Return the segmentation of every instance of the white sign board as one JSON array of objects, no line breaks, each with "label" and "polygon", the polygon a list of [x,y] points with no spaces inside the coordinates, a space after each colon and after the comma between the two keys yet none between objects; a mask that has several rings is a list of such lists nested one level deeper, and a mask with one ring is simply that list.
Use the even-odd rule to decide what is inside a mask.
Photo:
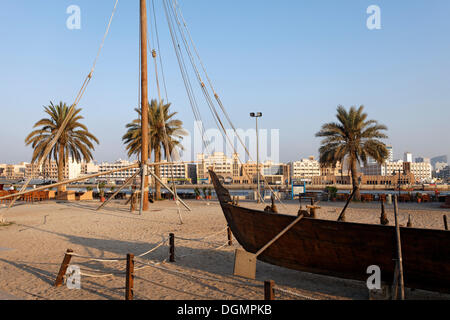
[{"label": "white sign board", "polygon": [[303,186],[293,186],[293,193],[294,195],[303,194],[305,193],[305,187]]}]

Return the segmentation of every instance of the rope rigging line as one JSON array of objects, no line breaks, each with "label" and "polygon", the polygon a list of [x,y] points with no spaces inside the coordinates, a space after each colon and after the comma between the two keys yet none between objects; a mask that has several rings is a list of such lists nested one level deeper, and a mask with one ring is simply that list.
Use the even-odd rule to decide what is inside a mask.
[{"label": "rope rigging line", "polygon": [[[175,147],[172,151],[169,145],[169,137],[167,133],[165,114],[164,110],[163,101],[161,97],[161,93],[159,81],[158,64],[157,58],[158,54],[155,49],[150,48],[154,62],[156,83],[159,101],[161,112],[163,127],[164,144],[166,156],[169,162],[173,162],[172,153],[177,151]],[[183,224],[181,213],[180,206],[176,189],[174,174],[174,165],[169,165],[170,169],[172,181],[172,190],[174,194],[174,198],[176,202],[178,215],[179,215],[180,223]],[[152,1],[153,14],[155,21],[155,31],[158,41],[158,51],[159,49],[159,38],[157,29],[156,16],[154,4],[154,1]],[[153,48],[154,48],[154,38],[153,29],[151,29]],[[166,103],[169,103],[168,99],[167,88],[166,91]],[[161,54],[158,55],[160,56],[161,67],[162,69],[162,63]],[[149,41],[147,41],[148,46],[150,47]],[[149,23],[151,27],[153,23]],[[155,183],[156,186],[156,180]]]},{"label": "rope rigging line", "polygon": [[[199,71],[195,63],[195,60],[189,47],[188,41],[186,40],[186,36],[181,25],[183,24],[185,28],[195,53],[200,63],[207,78],[214,95],[219,105],[233,129],[236,136],[251,160],[253,158],[237,132],[236,128],[232,122],[212,84],[211,80],[202,61],[190,34],[189,30],[176,0],[172,1],[172,14],[177,22],[178,30],[183,41],[185,48],[197,77],[206,100],[215,120],[219,130],[224,138],[226,139],[236,154],[238,154],[238,161],[243,164],[232,141],[230,139],[211,98],[202,79]],[[279,197],[267,181],[266,177],[262,175],[266,186],[267,185],[271,192],[284,207],[286,207]],[[248,179],[251,180],[244,168],[243,170]],[[178,11],[183,22],[182,24],[178,15]],[[264,203],[264,199],[259,195],[263,203]]]},{"label": "rope rigging line", "polygon": [[[172,6],[172,14],[177,22],[178,30],[183,41],[185,49],[189,57],[191,65],[194,70],[201,88],[203,94],[210,110],[217,127],[223,138],[226,140],[233,150],[237,157],[241,165],[244,164],[240,157],[223,124],[218,113],[202,79],[199,71],[195,63],[195,60],[192,54],[187,41],[184,33],[181,27],[181,23],[178,18],[177,13],[174,6]],[[250,180],[251,180],[245,168],[243,168],[244,175]],[[243,145],[245,150],[251,158],[247,148]],[[263,205],[265,202],[259,193],[260,200],[261,198]],[[282,203],[278,196],[277,197],[281,204]],[[235,134],[239,137],[236,130]],[[272,188],[269,187],[273,193]],[[242,142],[240,138],[238,139]]]},{"label": "rope rigging line", "polygon": [[205,138],[206,134],[203,124],[203,122],[194,93],[187,71],[182,54],[180,45],[176,34],[174,31],[173,23],[170,18],[168,7],[165,1],[163,0],[163,4],[164,10],[166,17],[172,42],[177,59],[180,70],[191,107],[198,126],[202,136],[202,142],[206,151],[210,154],[210,152],[207,142],[206,144],[207,139]]},{"label": "rope rigging line", "polygon": [[168,92],[166,84],[164,69],[162,58],[162,52],[160,46],[159,34],[158,30],[156,12],[155,6],[155,2],[156,1],[152,0],[152,5],[154,22],[154,26],[156,37],[156,42],[159,55],[158,54],[161,68],[161,73],[164,87],[165,91],[166,100],[167,102],[169,101],[168,96]]},{"label": "rope rigging line", "polygon": [[[72,116],[74,112],[76,107],[83,96],[89,83],[92,78],[95,68],[101,53],[103,47],[111,26],[113,18],[115,14],[119,0],[116,0],[111,16],[101,43],[92,67],[89,74],[85,79],[80,90],[79,91],[63,122],[60,127],[55,136],[52,140],[46,147],[41,158],[38,162],[38,168],[42,167],[43,163],[49,155],[53,147],[57,142],[66,126]],[[27,179],[25,183],[22,187],[20,191],[21,192],[25,191],[32,179],[33,173],[30,178]],[[18,198],[19,197],[15,197],[10,203],[7,210],[11,208]],[[33,171],[33,162],[32,164],[32,173]]]}]

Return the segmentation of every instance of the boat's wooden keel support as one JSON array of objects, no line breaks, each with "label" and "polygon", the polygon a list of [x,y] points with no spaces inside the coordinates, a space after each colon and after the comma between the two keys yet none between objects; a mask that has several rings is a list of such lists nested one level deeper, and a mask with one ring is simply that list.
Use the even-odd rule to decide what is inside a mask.
[{"label": "boat's wooden keel support", "polygon": [[263,253],[267,249],[287,232],[302,219],[303,219],[303,215],[300,215],[288,226],[259,250],[256,254],[250,253],[246,251],[238,248],[235,252],[234,276],[240,276],[251,279],[255,279],[256,275],[256,263],[257,257]]}]

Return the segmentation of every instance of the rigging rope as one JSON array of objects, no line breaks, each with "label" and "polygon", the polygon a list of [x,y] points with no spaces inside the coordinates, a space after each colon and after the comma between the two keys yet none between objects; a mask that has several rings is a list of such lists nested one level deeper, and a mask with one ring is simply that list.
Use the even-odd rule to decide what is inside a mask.
[{"label": "rigging rope", "polygon": [[[176,5],[175,1],[172,2],[171,10],[172,15],[171,15],[166,14],[168,20],[172,20],[172,16],[173,15],[177,23],[179,33],[183,41],[185,49],[188,54],[191,64],[196,74],[206,100],[217,126],[223,137],[230,145],[237,156],[238,161],[243,164],[236,149],[227,132],[223,124],[211,98],[202,79],[199,71],[195,63],[195,60],[189,47],[189,45],[181,26],[181,22],[178,16],[178,11],[182,12]],[[234,131],[240,142],[243,146],[250,159],[252,158],[250,153],[237,132],[237,131],[221,101],[213,86],[211,81],[207,73],[203,63],[193,42],[184,19],[182,18],[183,22],[188,34],[195,52],[199,59],[215,97],[217,101]],[[283,206],[286,207],[279,197],[267,181],[266,177],[262,175],[266,185],[267,185],[272,193]],[[246,171],[245,167],[243,167],[244,175],[251,181],[250,177]],[[163,0],[165,5],[170,0]],[[258,194],[264,204],[264,198],[259,195]]]},{"label": "rigging rope", "polygon": [[[101,43],[92,67],[90,72],[84,81],[82,86],[77,95],[74,102],[70,108],[64,120],[52,141],[47,145],[40,160],[39,159],[37,168],[42,167],[43,163],[47,158],[51,152],[51,150],[57,142],[66,126],[72,116],[74,112],[76,107],[83,96],[89,83],[92,78],[98,60],[103,47],[111,26],[113,18],[115,14],[119,0],[116,0],[111,16]],[[32,179],[33,174],[27,179],[27,180],[20,190],[22,193],[27,187]],[[12,206],[19,197],[15,197],[10,203],[7,210],[12,207]],[[33,173],[33,163],[32,164],[32,173]]]},{"label": "rigging rope", "polygon": [[206,138],[205,139],[206,133],[203,124],[203,122],[193,90],[192,85],[189,78],[187,74],[186,66],[183,58],[177,35],[174,31],[173,24],[170,18],[168,7],[165,1],[163,0],[163,5],[165,14],[169,29],[172,42],[177,59],[180,70],[185,86],[186,91],[188,96],[193,113],[200,131],[202,135],[202,142],[204,146],[208,153],[210,153]]}]

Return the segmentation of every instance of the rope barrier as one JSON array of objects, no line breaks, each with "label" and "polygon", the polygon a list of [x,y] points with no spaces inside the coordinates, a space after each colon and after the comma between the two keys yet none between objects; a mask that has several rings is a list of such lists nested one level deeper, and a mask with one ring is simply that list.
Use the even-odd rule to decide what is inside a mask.
[{"label": "rope barrier", "polygon": [[[190,253],[192,254],[188,254],[180,256],[176,255],[176,257],[180,259],[184,258],[188,256],[196,255],[200,255],[202,253]],[[221,245],[218,247],[212,249],[213,251],[218,250],[226,246],[228,246],[228,240],[227,242],[222,245]]]},{"label": "rope barrier", "polygon": [[135,269],[135,272],[138,271],[149,268],[150,267],[154,267],[152,266],[164,264],[166,263],[168,259],[166,257],[166,259],[160,262],[158,262],[153,265],[149,264],[149,263],[136,260],[136,262],[142,264],[146,266],[139,268]]},{"label": "rope barrier", "polygon": [[[128,260],[125,258],[101,258],[86,256],[80,255],[73,252],[70,252],[65,254],[83,259],[87,259],[88,261],[107,262],[118,262]],[[141,254],[136,257],[142,257],[147,255],[153,252],[163,245],[167,242],[167,239],[163,237],[163,240],[160,242],[154,247],[148,251]]]},{"label": "rope barrier", "polygon": [[223,232],[227,230],[227,227],[217,232],[212,234],[204,237],[203,238],[193,239],[185,238],[176,236],[176,239],[188,241],[201,242],[206,239],[208,239]]},{"label": "rope barrier", "polygon": [[125,272],[117,273],[113,273],[101,275],[95,275],[87,273],[81,272],[80,271],[80,275],[87,277],[96,278],[102,278],[125,274]]},{"label": "rope barrier", "polygon": [[124,261],[127,259],[125,258],[113,258],[109,259],[99,258],[94,257],[84,256],[74,253],[67,253],[68,255],[76,257],[83,259],[87,259],[89,261],[106,262],[117,262]]},{"label": "rope barrier", "polygon": [[167,239],[163,237],[163,240],[153,248],[148,251],[137,256],[138,257],[142,257],[147,255],[153,252],[160,247],[166,243],[167,243],[168,239]]}]

